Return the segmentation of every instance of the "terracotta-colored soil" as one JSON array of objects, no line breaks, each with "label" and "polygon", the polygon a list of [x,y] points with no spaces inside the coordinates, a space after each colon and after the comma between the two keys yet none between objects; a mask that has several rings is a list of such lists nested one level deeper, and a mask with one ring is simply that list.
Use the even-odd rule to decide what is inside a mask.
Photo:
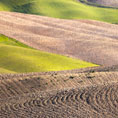
[{"label": "terracotta-colored soil", "polygon": [[0,13],[0,33],[13,38],[28,45],[37,49],[45,51],[64,55],[76,58],[90,62],[106,66],[118,65],[118,26],[116,25],[101,22],[97,21],[87,20],[67,20],[51,18],[42,16],[32,15],[23,14],[19,13],[1,12]]}]

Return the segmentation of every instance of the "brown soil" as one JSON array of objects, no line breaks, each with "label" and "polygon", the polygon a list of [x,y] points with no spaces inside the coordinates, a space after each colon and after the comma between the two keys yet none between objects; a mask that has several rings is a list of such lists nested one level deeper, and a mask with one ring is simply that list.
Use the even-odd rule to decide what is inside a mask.
[{"label": "brown soil", "polygon": [[50,52],[66,55],[99,64],[104,66],[70,71],[50,72],[37,73],[17,74],[10,74],[4,75],[0,74],[0,117],[3,118],[117,118],[118,116],[118,26],[106,23],[96,21],[84,20],[63,20],[33,15],[29,15],[17,13],[1,12],[0,15],[0,33],[16,39],[17,40],[37,49]]},{"label": "brown soil", "polygon": [[80,73],[76,72],[76,73],[65,72],[67,73],[57,72],[44,73],[31,74],[21,74],[16,76],[10,75],[12,76],[2,75],[0,77],[0,116],[3,118],[38,118],[117,118],[118,114],[118,100],[117,102],[118,96],[118,71],[104,72],[91,72],[87,71],[89,72]]},{"label": "brown soil", "polygon": [[45,51],[64,55],[76,58],[90,62],[106,66],[118,65],[118,26],[116,25],[101,22],[97,21],[87,20],[67,20],[51,18],[42,16],[32,15],[23,14],[19,13],[1,12],[0,13],[0,33],[16,39],[17,40],[37,49]]},{"label": "brown soil", "polygon": [[118,0],[86,0],[89,2],[95,3],[100,5],[112,7],[118,7]]}]

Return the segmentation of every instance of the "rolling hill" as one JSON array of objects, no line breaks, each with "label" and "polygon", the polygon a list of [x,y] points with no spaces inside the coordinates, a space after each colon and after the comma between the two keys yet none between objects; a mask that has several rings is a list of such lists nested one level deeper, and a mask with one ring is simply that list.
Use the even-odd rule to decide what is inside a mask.
[{"label": "rolling hill", "polygon": [[80,73],[78,70],[76,73],[66,72],[63,73],[61,72],[37,73],[33,74],[24,74],[0,75],[0,88],[1,86],[0,93],[0,116],[4,118],[8,116],[8,117],[27,118],[31,117],[32,118],[38,117],[39,118],[47,118],[45,117],[54,118],[117,118],[118,114],[118,100],[117,102],[118,96],[118,71],[114,72],[112,69],[111,72],[103,72],[105,71],[99,72],[89,72]]},{"label": "rolling hill", "polygon": [[101,8],[87,5],[81,3],[81,2],[74,0],[1,0],[0,3],[0,10],[3,11],[7,11],[20,12],[24,13],[40,15],[54,17],[58,18],[71,19],[90,19],[103,21],[113,23],[118,23],[118,9]]},{"label": "rolling hill", "polygon": [[88,63],[80,60],[74,59],[59,55],[55,54],[48,53],[36,50],[29,47],[13,39],[5,37],[6,36],[0,35],[0,73],[14,73],[19,72],[17,73],[26,72],[36,72],[49,71],[53,71],[68,70],[82,68],[96,66],[98,66],[91,63]]},{"label": "rolling hill", "polygon": [[[118,19],[117,15],[118,9],[106,8],[102,8],[83,4],[76,0],[0,0],[0,72],[0,117],[3,118],[117,118],[118,116],[118,25],[106,23],[104,22],[118,23]],[[55,17],[57,18],[51,18],[47,16]],[[86,20],[88,19],[94,19],[92,20]],[[63,18],[65,19],[58,19]]]},{"label": "rolling hill", "polygon": [[105,66],[109,66],[118,65],[118,25],[111,24],[92,20],[68,20],[53,18],[41,16],[24,14],[20,13],[6,12],[0,12],[0,33],[12,38],[13,38],[20,42],[36,49],[41,50],[47,52],[59,54],[67,56],[72,57],[96,64]]}]

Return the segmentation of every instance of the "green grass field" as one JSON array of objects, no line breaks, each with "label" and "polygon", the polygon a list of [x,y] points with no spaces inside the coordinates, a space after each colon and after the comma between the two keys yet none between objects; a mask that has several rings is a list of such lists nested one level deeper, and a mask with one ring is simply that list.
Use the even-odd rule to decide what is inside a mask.
[{"label": "green grass field", "polygon": [[106,8],[102,8],[88,5],[81,3],[76,0],[0,0],[0,10],[3,11],[11,11],[27,13],[34,14],[42,15],[47,16],[59,18],[70,19],[91,19],[96,20],[103,21],[111,23],[118,23],[118,9]]},{"label": "green grass field", "polygon": [[0,73],[13,73],[30,72],[34,72],[51,71],[55,71],[66,70],[77,69],[81,68],[97,66],[97,65],[90,63],[75,59],[74,59],[67,57],[55,54],[39,51],[31,48],[15,40],[2,35],[0,35]]}]

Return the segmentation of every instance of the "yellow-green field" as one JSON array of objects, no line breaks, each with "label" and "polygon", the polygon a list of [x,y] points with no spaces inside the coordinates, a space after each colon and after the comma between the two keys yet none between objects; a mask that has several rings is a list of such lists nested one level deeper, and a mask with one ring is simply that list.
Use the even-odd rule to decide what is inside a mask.
[{"label": "yellow-green field", "polygon": [[90,63],[75,59],[70,58],[63,56],[55,54],[44,52],[33,49],[15,40],[4,36],[2,35],[0,35],[0,73],[13,73],[30,72],[34,72],[51,71],[56,71],[67,70],[83,68],[88,67],[97,66],[97,65]]},{"label": "yellow-green field", "polygon": [[113,23],[118,23],[118,9],[106,8],[97,7],[83,4],[76,0],[14,0],[1,0],[0,3],[0,10],[3,11],[8,11],[21,12],[25,13],[41,15],[53,17],[69,19],[90,19],[102,21]]}]

